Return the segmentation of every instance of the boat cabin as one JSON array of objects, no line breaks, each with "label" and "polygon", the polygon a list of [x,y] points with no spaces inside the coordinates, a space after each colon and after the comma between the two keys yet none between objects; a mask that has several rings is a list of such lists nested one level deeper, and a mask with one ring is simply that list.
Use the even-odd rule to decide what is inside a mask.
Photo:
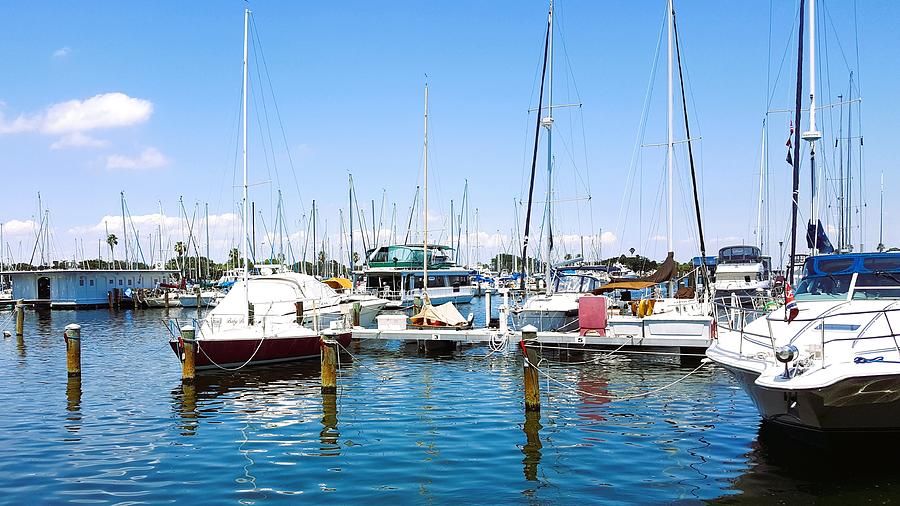
[{"label": "boat cabin", "polygon": [[900,299],[900,253],[853,253],[845,254],[813,256],[806,258],[803,267],[803,276],[795,290],[795,296],[798,301],[868,300],[881,299]]},{"label": "boat cabin", "polygon": [[140,289],[150,290],[158,287],[160,283],[172,282],[178,271],[172,270],[132,269],[110,270],[54,269],[31,271],[14,271],[2,273],[12,281],[12,299],[21,299],[30,304],[58,309],[71,309],[107,306],[110,294],[117,290],[125,300],[130,299],[133,291]]}]

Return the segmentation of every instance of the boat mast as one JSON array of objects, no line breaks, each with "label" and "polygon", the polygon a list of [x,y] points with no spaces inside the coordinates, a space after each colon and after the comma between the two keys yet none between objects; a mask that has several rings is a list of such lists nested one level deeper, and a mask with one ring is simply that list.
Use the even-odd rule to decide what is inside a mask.
[{"label": "boat mast", "polygon": [[548,231],[547,235],[545,271],[545,292],[548,296],[551,292],[551,259],[553,244],[551,220],[552,174],[553,159],[552,154],[552,130],[553,118],[552,114],[553,104],[552,96],[553,86],[553,1],[551,0],[549,9],[548,32],[548,115],[541,119],[541,125],[547,129],[547,183],[545,213],[545,223]]},{"label": "boat mast", "polygon": [[[353,191],[352,174],[348,174],[349,178],[349,213],[349,264],[352,277],[355,278],[355,274],[352,274],[354,267],[354,249],[353,226]],[[355,279],[353,279],[353,285],[355,289]]]},{"label": "boat mast", "polygon": [[816,90],[815,71],[815,0],[809,0],[808,26],[809,30],[809,54],[810,66],[809,77],[810,97],[809,120],[809,130],[802,133],[802,139],[809,142],[810,155],[811,193],[811,205],[810,220],[813,225],[814,231],[812,241],[811,254],[816,254],[818,250],[819,224],[818,215],[818,195],[816,179],[815,148],[815,142],[821,138],[821,132],[816,130],[816,109],[815,94]]},{"label": "boat mast", "polygon": [[884,187],[884,181],[883,170],[881,176],[880,201],[880,210],[879,233],[879,243],[877,248],[879,252],[883,251],[885,249],[883,239],[883,219]]},{"label": "boat mast", "polygon": [[[428,272],[428,170],[428,85],[426,80],[424,98],[425,96],[424,121],[424,154],[423,209],[424,232],[423,237],[423,304],[430,304],[427,294]],[[374,209],[373,211],[373,221],[374,219]]]},{"label": "boat mast", "polygon": [[[674,253],[673,238],[673,150],[674,146],[673,135],[673,110],[674,106],[673,75],[673,0],[667,0],[667,88],[668,92],[667,115],[667,195],[667,248],[669,253]],[[674,283],[669,279],[667,297],[673,297]]]},{"label": "boat mast", "polygon": [[[848,105],[848,120],[847,149],[847,214],[846,225],[847,231],[846,235],[847,239],[847,244],[852,248],[853,241],[852,234],[852,204],[853,200],[852,189],[852,115],[852,107],[853,73],[851,70],[850,77],[850,88],[849,92],[851,99]],[[862,244],[859,249],[862,251]]]},{"label": "boat mast", "polygon": [[794,138],[793,147],[794,151],[791,163],[793,169],[792,174],[792,210],[791,233],[791,243],[788,278],[790,284],[794,284],[794,278],[796,247],[796,233],[799,192],[799,166],[800,144],[800,130],[799,125],[801,117],[802,83],[803,51],[803,42],[804,26],[803,19],[805,8],[805,0],[800,0],[800,10],[799,14],[800,20],[798,31],[798,49],[795,102],[795,118],[794,123],[797,127],[794,132]]},{"label": "boat mast", "polygon": [[[163,248],[162,243],[162,237],[161,230],[162,226],[163,214],[161,200],[158,200],[159,210],[159,214],[160,216],[158,226],[158,233],[160,256],[160,261],[163,269],[165,269],[165,264]],[[152,248],[152,242],[151,245]]]},{"label": "boat mast", "polygon": [[532,209],[534,184],[540,128],[544,86],[544,80],[546,73],[550,34],[550,24],[552,20],[552,13],[548,15],[548,28],[546,32],[543,62],[539,95],[539,101],[537,109],[533,151],[527,206],[525,221],[525,229],[523,237],[522,250],[522,258],[520,284],[520,290],[525,291],[525,269],[530,230],[531,210]]},{"label": "boat mast", "polygon": [[762,220],[763,208],[765,204],[765,200],[764,193],[766,185],[766,170],[765,166],[766,152],[766,120],[763,119],[760,161],[759,188],[759,195],[756,234],[757,234],[757,246],[762,254],[763,243],[762,224]]},{"label": "boat mast", "polygon": [[243,263],[243,271],[242,275],[244,288],[245,304],[245,320],[249,325],[249,298],[248,275],[249,268],[248,261],[248,239],[247,235],[249,223],[248,200],[248,135],[247,128],[248,122],[247,118],[248,76],[248,38],[250,9],[245,9],[244,24],[243,67],[242,108],[242,154],[243,176],[242,195],[243,217],[242,245]]},{"label": "boat mast", "polygon": [[124,260],[126,269],[130,268],[129,264],[128,255],[128,243],[127,230],[125,218],[125,202],[124,191],[120,191],[120,200],[122,212],[123,230],[123,240]]}]

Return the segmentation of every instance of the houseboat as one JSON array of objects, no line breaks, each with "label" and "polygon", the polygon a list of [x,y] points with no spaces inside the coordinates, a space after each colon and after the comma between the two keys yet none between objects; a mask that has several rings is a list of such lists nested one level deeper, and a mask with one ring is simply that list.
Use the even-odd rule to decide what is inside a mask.
[{"label": "houseboat", "polygon": [[[390,301],[389,307],[401,307],[411,305],[416,297],[421,297],[424,285],[424,246],[420,245],[394,245],[377,248],[369,254],[364,269],[356,274],[363,276],[366,289]],[[427,292],[432,306],[450,302],[461,304],[470,303],[475,294],[476,287],[471,280],[469,270],[458,266],[451,260],[452,248],[438,245],[428,245],[428,271]]]},{"label": "houseboat", "polygon": [[93,270],[75,269],[51,269],[30,271],[13,271],[1,273],[12,281],[12,300],[23,300],[25,304],[53,309],[79,309],[105,307],[112,301],[128,305],[132,303],[132,294],[140,289],[147,290],[156,288],[160,283],[171,282],[177,270],[131,269]]}]

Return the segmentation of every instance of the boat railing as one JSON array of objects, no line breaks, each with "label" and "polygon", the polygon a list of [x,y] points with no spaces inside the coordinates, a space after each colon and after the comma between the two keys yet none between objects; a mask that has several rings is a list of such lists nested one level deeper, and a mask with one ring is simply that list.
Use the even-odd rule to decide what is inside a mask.
[{"label": "boat railing", "polygon": [[[789,322],[798,324],[795,331],[787,344],[793,344],[802,336],[812,331],[820,333],[817,345],[810,350],[814,358],[821,361],[822,367],[826,367],[826,349],[831,345],[851,341],[890,340],[893,349],[900,355],[900,344],[889,314],[900,312],[900,307],[895,307],[891,304],[879,309],[870,309],[858,311],[840,310],[846,303],[835,307],[836,311],[826,313],[811,317],[795,317]],[[771,309],[749,308],[722,302],[714,302],[714,309],[717,327],[740,334],[738,353],[743,356],[743,345],[745,341],[760,346],[770,348],[774,353],[777,349],[772,324],[786,322],[782,316],[775,317]],[[766,320],[766,333],[747,331],[747,324],[762,317]],[[887,334],[882,333],[871,335],[867,334],[880,319],[884,319],[888,330]],[[845,320],[849,317],[857,317],[856,322],[849,323]],[[841,323],[836,323],[835,319],[842,319]]]}]

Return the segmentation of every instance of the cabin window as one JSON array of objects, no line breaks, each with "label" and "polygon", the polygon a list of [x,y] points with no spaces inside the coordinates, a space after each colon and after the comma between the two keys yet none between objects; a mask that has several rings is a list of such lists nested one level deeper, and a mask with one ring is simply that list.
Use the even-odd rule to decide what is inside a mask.
[{"label": "cabin window", "polygon": [[109,285],[114,285],[114,281],[113,279],[109,279]]},{"label": "cabin window", "polygon": [[133,279],[132,281],[132,279],[128,279],[127,284],[128,286],[132,286]]},{"label": "cabin window", "polygon": [[159,283],[158,279],[157,278],[153,278],[153,284],[155,285]]},{"label": "cabin window", "polygon": [[820,260],[817,264],[817,271],[825,273],[834,273],[844,271],[851,267],[854,261],[852,258],[841,258],[837,259]]},{"label": "cabin window", "polygon": [[863,266],[867,269],[880,272],[887,271],[897,272],[900,271],[900,259],[889,257],[871,257],[863,259]]},{"label": "cabin window", "polygon": [[438,287],[442,287],[446,286],[444,282],[445,277],[441,276],[428,276],[428,288]]},{"label": "cabin window", "polygon": [[90,281],[89,279],[89,286],[95,286],[95,280],[91,279]]},{"label": "cabin window", "polygon": [[123,284],[123,279],[119,279],[118,281],[118,285],[121,286],[123,286],[124,282]]},{"label": "cabin window", "polygon": [[79,279],[79,286],[84,286],[85,283],[83,282],[85,281],[83,277]]}]

